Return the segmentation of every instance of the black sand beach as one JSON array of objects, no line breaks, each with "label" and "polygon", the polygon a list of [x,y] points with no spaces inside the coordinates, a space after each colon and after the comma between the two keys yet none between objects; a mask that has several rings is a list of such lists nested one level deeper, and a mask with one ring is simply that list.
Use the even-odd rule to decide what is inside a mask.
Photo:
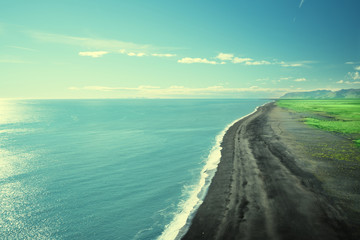
[{"label": "black sand beach", "polygon": [[[344,136],[311,128],[301,122],[301,115],[277,107],[273,102],[257,109],[258,111],[234,124],[225,134],[222,145],[222,155],[221,160],[203,203],[198,210],[188,231],[182,239],[298,239],[360,239],[360,166],[359,162],[360,150]],[[323,154],[324,151],[341,151],[347,154],[352,161],[342,161],[336,158],[336,154]]]}]

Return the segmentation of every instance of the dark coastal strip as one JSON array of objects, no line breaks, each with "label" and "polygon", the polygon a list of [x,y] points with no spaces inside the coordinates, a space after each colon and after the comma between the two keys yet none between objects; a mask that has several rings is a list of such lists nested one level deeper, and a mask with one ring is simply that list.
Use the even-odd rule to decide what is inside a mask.
[{"label": "dark coastal strip", "polygon": [[[253,114],[241,120],[230,127],[223,139],[221,160],[203,203],[198,210],[187,233],[183,236],[183,240],[194,239],[259,239],[263,240],[270,239],[324,239],[328,240],[337,239],[360,239],[359,213],[352,209],[345,209],[329,194],[323,188],[323,184],[314,174],[318,167],[307,163],[307,153],[301,153],[298,142],[311,145],[313,141],[320,141],[314,135],[319,134],[320,138],[332,136],[333,141],[343,141],[343,139],[322,131],[311,129],[299,122],[288,112],[279,108],[273,102],[261,107]],[[325,163],[329,165],[333,163]]]}]

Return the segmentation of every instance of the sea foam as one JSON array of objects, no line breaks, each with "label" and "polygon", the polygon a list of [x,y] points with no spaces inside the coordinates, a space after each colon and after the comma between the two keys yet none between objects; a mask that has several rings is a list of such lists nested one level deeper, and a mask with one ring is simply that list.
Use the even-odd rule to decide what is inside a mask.
[{"label": "sea foam", "polygon": [[197,185],[192,189],[188,199],[180,204],[178,208],[182,210],[178,214],[174,216],[173,220],[167,225],[162,233],[158,238],[158,240],[168,240],[181,239],[185,233],[186,233],[197,210],[202,203],[204,199],[208,189],[215,174],[219,163],[221,158],[221,151],[222,149],[221,144],[224,136],[228,129],[237,122],[244,118],[249,116],[257,111],[259,107],[256,107],[254,111],[234,121],[226,126],[215,138],[215,144],[211,149],[207,158],[206,163],[201,172],[200,179]]}]

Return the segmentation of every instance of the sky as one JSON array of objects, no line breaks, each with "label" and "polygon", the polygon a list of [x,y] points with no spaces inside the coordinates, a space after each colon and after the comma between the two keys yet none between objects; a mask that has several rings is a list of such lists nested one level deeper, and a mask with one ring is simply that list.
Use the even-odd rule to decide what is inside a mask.
[{"label": "sky", "polygon": [[60,1],[38,0],[0,0],[0,98],[182,98],[276,98],[287,92],[293,92],[323,89],[336,90],[360,87],[360,0],[354,0],[205,0],[100,0],[64,0]]}]

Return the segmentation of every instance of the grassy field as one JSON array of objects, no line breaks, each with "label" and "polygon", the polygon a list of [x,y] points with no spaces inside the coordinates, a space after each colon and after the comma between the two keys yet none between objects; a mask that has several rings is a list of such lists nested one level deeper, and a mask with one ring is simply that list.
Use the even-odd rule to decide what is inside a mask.
[{"label": "grassy field", "polygon": [[354,140],[357,145],[360,146],[360,139],[356,139],[360,137],[360,99],[353,99],[351,100],[345,99],[337,100],[278,100],[277,103],[278,106],[290,109],[295,111],[304,113],[308,115],[304,120],[306,124],[320,129],[354,135],[355,139]]},{"label": "grassy field", "polygon": [[[292,112],[297,112],[290,114],[312,127],[329,131],[337,132],[340,134],[331,134],[319,133],[312,135],[313,130],[308,131],[304,134],[293,134],[300,137],[297,145],[302,151],[305,157],[300,161],[307,171],[311,172],[322,184],[324,191],[332,197],[336,203],[348,212],[351,217],[360,223],[360,180],[360,99],[346,100],[278,100],[277,105],[288,109]],[[310,137],[305,141],[301,141],[301,135],[305,138]]]}]

